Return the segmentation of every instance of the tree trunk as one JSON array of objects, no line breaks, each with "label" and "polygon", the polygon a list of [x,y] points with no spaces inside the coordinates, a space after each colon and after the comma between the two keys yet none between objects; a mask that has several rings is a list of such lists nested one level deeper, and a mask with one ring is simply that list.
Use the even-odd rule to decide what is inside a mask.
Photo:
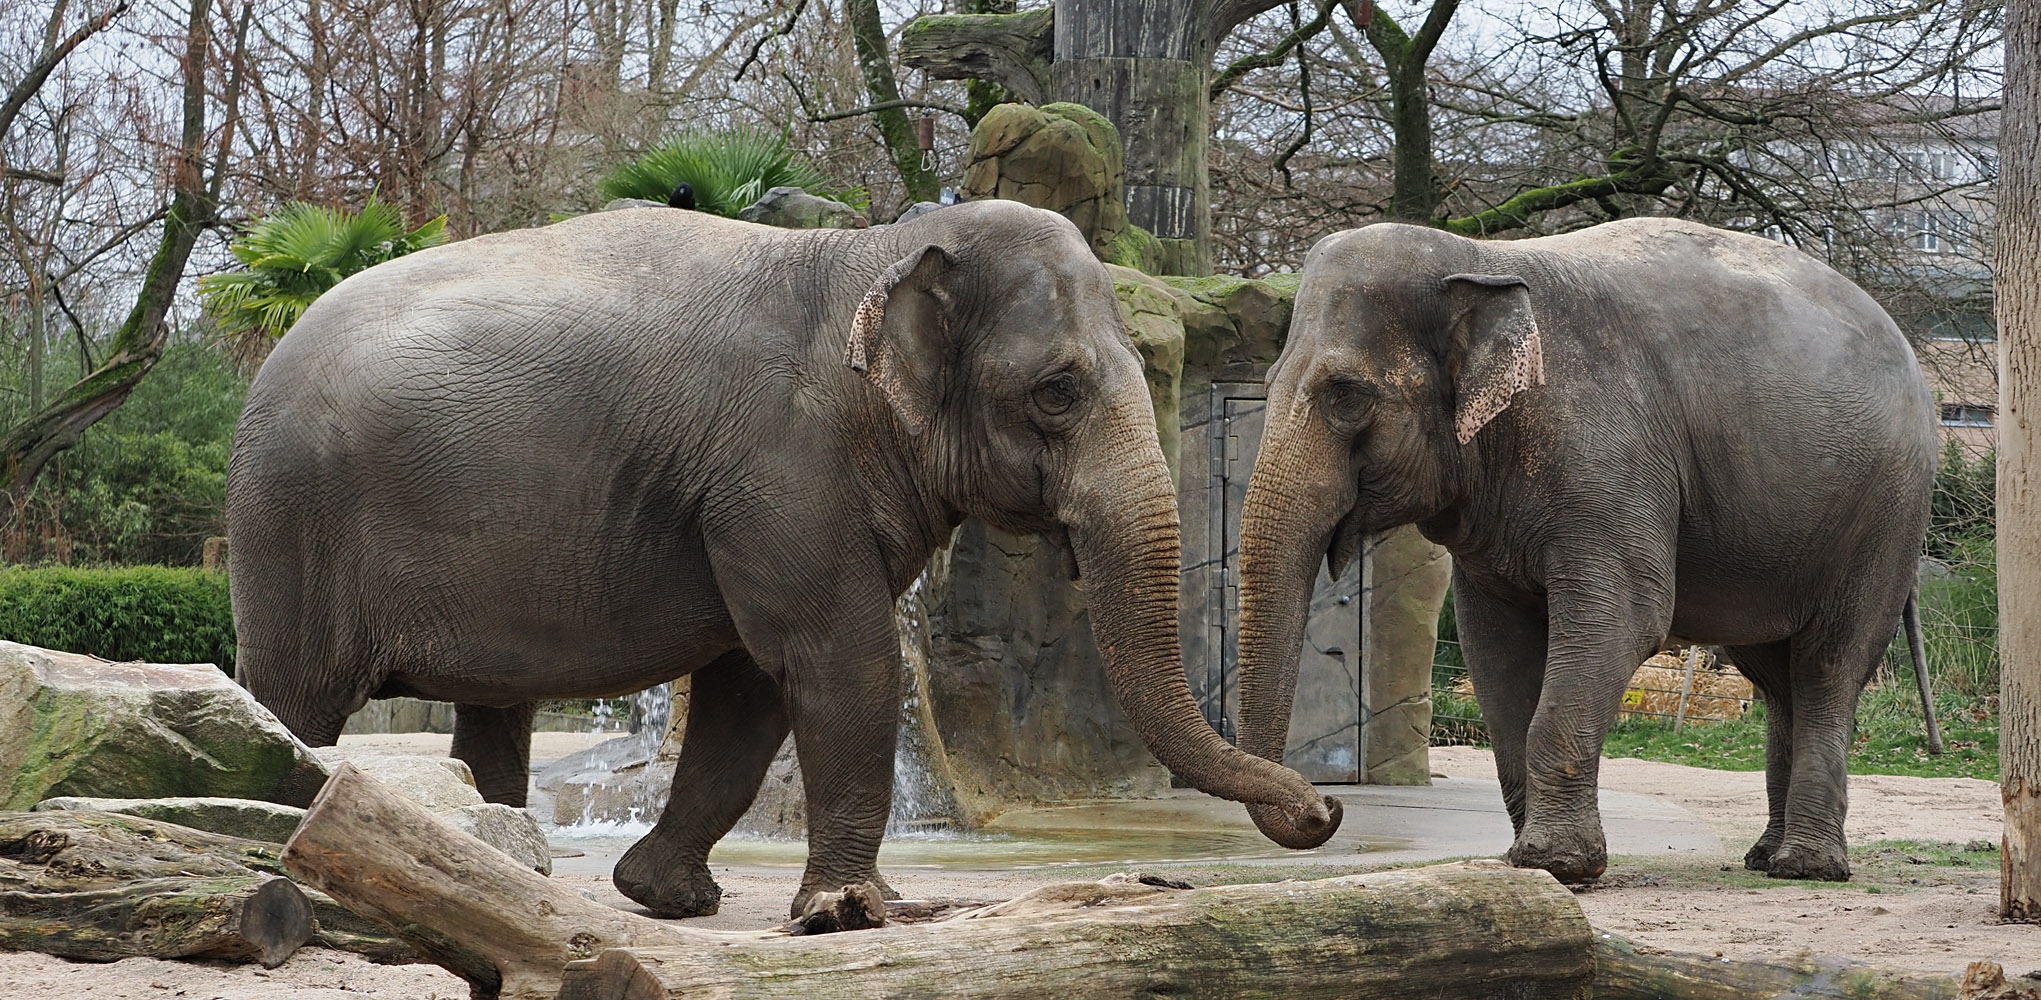
[{"label": "tree trunk", "polygon": [[42,468],[57,454],[75,445],[87,428],[119,406],[160,357],[166,333],[164,320],[198,234],[212,224],[216,199],[206,182],[203,159],[206,138],[204,122],[209,0],[195,0],[191,5],[183,63],[184,82],[182,147],[173,182],[175,194],[165,217],[163,234],[131,313],[116,333],[107,361],[0,438],[0,489],[9,505],[3,516],[16,518]]},{"label": "tree trunk", "polygon": [[1124,148],[1127,209],[1130,221],[1162,240],[1161,272],[1200,275],[1211,273],[1209,183],[1206,150],[1210,129],[1210,110],[1206,87],[1211,50],[1201,42],[1200,19],[1188,16],[1182,3],[1159,0],[1055,0],[1052,83],[1055,99],[1085,104],[1108,117],[1120,132]]},{"label": "tree trunk", "polygon": [[483,842],[445,825],[421,806],[371,779],[349,764],[342,764],[320,793],[282,854],[282,865],[299,880],[330,895],[348,909],[387,926],[425,958],[467,979],[480,995],[551,999],[557,992],[563,965],[609,948],[651,944],[689,944],[698,950],[717,940],[596,903],[522,865]]},{"label": "tree trunk", "polygon": [[[870,101],[875,105],[902,100],[891,65],[890,55],[877,0],[848,0],[845,8],[862,76]],[[924,169],[915,126],[902,108],[892,107],[872,113],[875,123],[905,188],[908,202],[935,201],[940,194],[936,176],[931,170]]]},{"label": "tree trunk", "polygon": [[273,846],[125,815],[84,811],[0,813],[0,950],[33,950],[80,960],[111,961],[130,956],[211,958],[258,961],[273,968],[314,935],[313,911],[304,894],[280,874]]},{"label": "tree trunk", "polygon": [[1569,892],[1541,873],[1490,866],[1441,866],[1317,881],[1227,886],[1187,891],[1137,884],[1057,884],[982,911],[945,921],[823,937],[758,938],[713,949],[670,947],[615,950],[570,966],[559,1000],[744,997],[756,1000],[919,995],[936,983],[947,998],[1172,996],[1185,998],[1278,995],[1296,1000],[1420,996],[1536,998],[1578,996],[1593,973],[1590,930]]},{"label": "tree trunk", "polygon": [[2002,114],[1994,292],[1999,326],[2001,410],[1997,499],[2001,665],[2000,772],[2004,810],[2001,913],[2008,920],[2041,921],[2041,472],[2034,464],[2041,456],[2041,430],[2034,411],[2041,403],[2041,120],[2041,0],[2012,0],[2007,4],[2005,105]]}]

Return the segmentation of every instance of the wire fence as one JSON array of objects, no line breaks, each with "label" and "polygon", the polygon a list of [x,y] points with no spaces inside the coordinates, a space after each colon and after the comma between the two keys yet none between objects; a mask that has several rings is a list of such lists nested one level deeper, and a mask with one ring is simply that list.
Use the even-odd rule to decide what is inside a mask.
[{"label": "wire fence", "polygon": [[[1733,666],[1703,647],[1690,647],[1655,656],[1635,671],[1624,693],[1618,719],[1650,720],[1678,731],[1686,725],[1739,718],[1748,711],[1755,696],[1751,683]],[[1944,613],[1923,615],[1930,678],[1936,694],[1988,699],[1995,693],[1998,672],[1997,625],[1973,624],[1942,609]],[[1432,673],[1431,745],[1489,746],[1491,742],[1457,640],[1443,639],[1439,641]],[[1908,645],[1901,634],[1888,646],[1884,660],[1869,687],[1903,686],[1910,692],[1915,682]]]}]

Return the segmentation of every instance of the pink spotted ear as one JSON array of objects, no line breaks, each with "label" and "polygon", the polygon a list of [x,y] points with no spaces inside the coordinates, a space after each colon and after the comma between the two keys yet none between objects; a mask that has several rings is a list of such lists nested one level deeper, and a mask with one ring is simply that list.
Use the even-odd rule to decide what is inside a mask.
[{"label": "pink spotted ear", "polygon": [[955,259],[942,248],[931,243],[886,267],[858,304],[845,350],[845,366],[865,376],[883,393],[902,423],[912,434],[921,432],[940,394],[946,356],[948,295],[943,282]]},{"label": "pink spotted ear", "polygon": [[1524,280],[1512,275],[1454,274],[1444,279],[1445,289],[1457,308],[1451,366],[1456,402],[1454,418],[1456,438],[1461,445],[1470,441],[1481,428],[1506,409],[1518,393],[1545,382],[1541,337]]}]

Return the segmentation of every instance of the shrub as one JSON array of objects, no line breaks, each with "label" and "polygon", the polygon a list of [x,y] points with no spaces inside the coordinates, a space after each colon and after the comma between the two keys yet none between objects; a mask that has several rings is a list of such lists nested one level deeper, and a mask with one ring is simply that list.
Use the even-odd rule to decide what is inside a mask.
[{"label": "shrub", "polygon": [[0,639],[120,661],[135,660],[168,663],[212,663],[232,674],[235,642],[226,574],[191,568],[139,566],[113,569],[86,569],[66,567],[0,568]]},{"label": "shrub", "polygon": [[669,139],[633,161],[618,167],[600,182],[598,189],[604,199],[635,198],[665,203],[676,186],[684,182],[691,186],[697,209],[730,218],[775,187],[790,186],[862,209],[869,202],[862,188],[841,188],[787,145],[785,136],[747,127],[722,131],[685,133]]},{"label": "shrub", "polygon": [[10,560],[85,565],[130,564],[196,565],[205,537],[224,534],[224,488],[231,434],[247,389],[247,379],[219,352],[192,337],[172,341],[158,364],[121,407],[86,431],[78,445],[58,457],[38,482],[19,523],[0,547]]}]

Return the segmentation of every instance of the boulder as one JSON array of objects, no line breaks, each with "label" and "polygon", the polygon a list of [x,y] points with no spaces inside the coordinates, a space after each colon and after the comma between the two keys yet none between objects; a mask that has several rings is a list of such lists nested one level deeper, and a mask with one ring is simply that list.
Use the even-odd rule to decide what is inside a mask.
[{"label": "boulder", "polygon": [[869,222],[850,205],[813,195],[794,185],[771,188],[759,200],[739,211],[737,217],[741,220],[792,229],[843,229],[866,228]]},{"label": "boulder", "polygon": [[470,767],[460,759],[406,753],[388,748],[336,746],[315,749],[314,753],[332,768],[348,762],[434,814],[449,825],[478,838],[540,873],[551,874],[551,853],[541,829],[528,811],[504,805],[485,803],[474,782]]},{"label": "boulder", "polygon": [[663,202],[637,198],[626,197],[613,199],[602,206],[601,211],[608,211],[637,208],[669,208],[667,204]]},{"label": "boulder", "polygon": [[33,807],[34,811],[85,810],[128,815],[233,837],[279,844],[286,842],[305,814],[302,808],[255,800],[218,797],[178,797],[147,799],[64,796],[42,800]]},{"label": "boulder", "polygon": [[483,803],[439,813],[438,817],[449,825],[498,849],[520,864],[543,874],[551,874],[551,849],[536,821],[526,810],[499,803]]},{"label": "boulder", "polygon": [[973,131],[960,191],[968,199],[998,198],[1017,201],[1063,214],[1079,228],[1100,260],[1152,271],[1162,249],[1154,237],[1127,221],[1123,153],[1116,127],[1107,118],[1084,105],[1054,102],[1040,107],[1011,103],[992,108]]},{"label": "boulder", "polygon": [[945,206],[936,202],[920,201],[913,204],[894,219],[894,224],[903,223],[935,211]]},{"label": "boulder", "polygon": [[296,806],[307,806],[328,777],[328,768],[242,688],[211,664],[112,663],[93,657],[0,641],[0,809],[25,810],[49,796],[148,798],[191,796],[256,799]]}]

